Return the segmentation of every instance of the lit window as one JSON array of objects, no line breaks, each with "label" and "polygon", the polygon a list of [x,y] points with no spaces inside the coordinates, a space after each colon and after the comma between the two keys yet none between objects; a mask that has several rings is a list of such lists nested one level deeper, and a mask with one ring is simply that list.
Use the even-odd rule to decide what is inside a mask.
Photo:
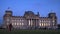
[{"label": "lit window", "polygon": [[54,23],[53,24],[54,26]]},{"label": "lit window", "polygon": [[9,23],[6,24],[9,25]]},{"label": "lit window", "polygon": [[23,26],[24,24],[25,23],[21,23],[19,24]]},{"label": "lit window", "polygon": [[8,21],[9,21],[8,17],[7,20]]},{"label": "lit window", "polygon": [[21,24],[24,25],[24,23]]},{"label": "lit window", "polygon": [[16,23],[15,24],[16,26]]},{"label": "lit window", "polygon": [[41,20],[42,22],[44,21],[42,20]]},{"label": "lit window", "polygon": [[11,24],[14,25],[14,23]]},{"label": "lit window", "polygon": [[39,23],[39,26],[41,26],[41,23]]},{"label": "lit window", "polygon": [[47,22],[46,25],[47,26],[48,26]]},{"label": "lit window", "polygon": [[20,24],[21,26],[21,23]]},{"label": "lit window", "polygon": [[43,22],[42,25],[43,27]]},{"label": "lit window", "polygon": [[45,22],[44,25],[45,26],[46,26]]},{"label": "lit window", "polygon": [[19,25],[19,23],[16,24]]},{"label": "lit window", "polygon": [[54,19],[53,22],[55,22]]},{"label": "lit window", "polygon": [[48,25],[50,26],[50,22]]}]

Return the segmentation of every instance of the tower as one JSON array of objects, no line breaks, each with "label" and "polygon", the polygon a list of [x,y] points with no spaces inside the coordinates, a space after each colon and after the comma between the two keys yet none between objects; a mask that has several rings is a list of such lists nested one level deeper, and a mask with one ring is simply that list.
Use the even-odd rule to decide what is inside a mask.
[{"label": "tower", "polygon": [[40,16],[39,13],[40,12],[37,12],[37,16]]},{"label": "tower", "polygon": [[11,16],[12,16],[12,12],[10,8],[8,8],[5,12],[5,16],[8,16],[6,17]]},{"label": "tower", "polygon": [[4,26],[6,29],[6,26],[10,24],[10,20],[12,15],[12,12],[9,7],[5,12],[4,16],[3,17]]},{"label": "tower", "polygon": [[55,29],[57,26],[57,18],[56,13],[52,12],[48,14],[48,18],[52,19],[51,20],[51,26]]}]

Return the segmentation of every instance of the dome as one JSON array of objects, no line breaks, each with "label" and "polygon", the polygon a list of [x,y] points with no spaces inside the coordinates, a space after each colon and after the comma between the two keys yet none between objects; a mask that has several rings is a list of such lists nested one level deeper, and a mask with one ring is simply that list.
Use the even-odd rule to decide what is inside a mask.
[{"label": "dome", "polygon": [[31,11],[26,11],[25,14],[35,14]]}]

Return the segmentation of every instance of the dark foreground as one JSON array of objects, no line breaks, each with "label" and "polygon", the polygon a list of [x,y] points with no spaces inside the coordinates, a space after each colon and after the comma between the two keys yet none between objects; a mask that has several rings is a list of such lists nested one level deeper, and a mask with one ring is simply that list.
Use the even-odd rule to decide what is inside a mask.
[{"label": "dark foreground", "polygon": [[60,30],[12,30],[11,32],[7,30],[0,29],[0,34],[60,34]]}]

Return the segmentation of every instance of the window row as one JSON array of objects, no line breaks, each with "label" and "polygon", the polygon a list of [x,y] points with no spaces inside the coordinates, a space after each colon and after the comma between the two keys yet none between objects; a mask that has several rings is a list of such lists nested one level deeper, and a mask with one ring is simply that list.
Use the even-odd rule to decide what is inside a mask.
[{"label": "window row", "polygon": [[50,26],[50,23],[39,23],[39,26]]},{"label": "window row", "polygon": [[24,23],[12,23],[12,25],[22,25],[23,27]]},{"label": "window row", "polygon": [[49,20],[39,20],[39,22],[52,22]]},{"label": "window row", "polygon": [[13,21],[25,21],[21,19],[19,20],[10,20]]}]

